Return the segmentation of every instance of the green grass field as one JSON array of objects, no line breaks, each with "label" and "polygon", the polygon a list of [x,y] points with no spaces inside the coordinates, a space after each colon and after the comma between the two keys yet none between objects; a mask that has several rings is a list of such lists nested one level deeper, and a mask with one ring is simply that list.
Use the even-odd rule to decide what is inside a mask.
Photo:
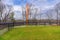
[{"label": "green grass field", "polygon": [[11,30],[4,34],[0,37],[0,40],[60,40],[60,26],[56,27],[58,26],[38,26],[32,25],[34,26],[31,25],[29,26],[25,27],[27,26],[22,27],[24,26],[20,27],[19,25],[18,27]]}]

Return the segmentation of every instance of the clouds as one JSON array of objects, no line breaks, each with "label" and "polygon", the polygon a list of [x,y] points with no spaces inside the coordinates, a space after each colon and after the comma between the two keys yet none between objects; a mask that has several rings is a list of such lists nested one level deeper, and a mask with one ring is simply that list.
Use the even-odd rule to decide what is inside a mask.
[{"label": "clouds", "polygon": [[60,2],[60,0],[3,0],[5,4],[11,5],[16,6],[14,5],[20,6],[18,5],[22,6],[23,5],[24,7],[27,2],[30,4],[34,4],[33,5],[43,8],[41,9],[49,9],[49,8],[54,6],[56,3]]},{"label": "clouds", "polygon": [[27,1],[25,0],[2,0],[5,4],[12,5],[21,5],[26,4]]},{"label": "clouds", "polygon": [[[27,3],[35,5],[34,8],[36,5],[37,8],[43,10],[47,10],[53,8],[55,4],[59,3],[60,1],[60,0],[2,0],[4,4],[11,5],[13,6],[15,12],[16,11],[21,11],[17,13],[19,14],[16,13],[16,14],[15,18],[17,15],[18,19],[21,15],[20,12],[22,12],[22,6],[25,6],[26,4]],[[42,10],[42,12],[43,12],[43,11]],[[18,16],[19,16],[19,17],[18,18]]]},{"label": "clouds", "polygon": [[22,7],[20,6],[15,6],[17,5],[13,6],[13,8],[15,11],[19,10],[17,11],[22,11]]},{"label": "clouds", "polygon": [[36,5],[34,6],[39,6],[43,9],[46,8],[44,9],[48,8],[49,10],[49,8],[54,6],[56,3],[60,2],[60,0],[30,0],[30,3]]},{"label": "clouds", "polygon": [[60,0],[3,0],[4,3],[10,5],[12,5],[14,9],[14,10],[21,11],[22,11],[22,6],[25,6],[26,4],[27,3],[32,4],[36,6],[38,7],[36,8],[40,8],[42,10],[47,10],[53,8],[55,5],[56,4],[60,2]]},{"label": "clouds", "polygon": [[60,0],[2,0],[7,4],[11,4],[20,5],[18,4],[22,5],[20,4],[25,4],[28,3],[26,2],[31,3],[35,5],[39,5],[38,6],[43,4],[44,5],[52,5],[52,2],[54,4],[58,2],[60,2]]},{"label": "clouds", "polygon": [[9,5],[13,5],[13,0],[2,0],[3,3]]}]

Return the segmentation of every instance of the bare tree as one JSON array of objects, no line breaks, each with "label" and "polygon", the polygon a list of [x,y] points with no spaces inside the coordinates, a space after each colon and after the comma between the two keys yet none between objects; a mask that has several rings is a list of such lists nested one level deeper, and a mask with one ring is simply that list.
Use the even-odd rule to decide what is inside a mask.
[{"label": "bare tree", "polygon": [[59,3],[55,5],[55,9],[57,16],[56,15],[57,19],[57,25],[60,24],[60,20],[59,22],[60,18],[60,3]]},{"label": "bare tree", "polygon": [[31,20],[36,23],[33,24],[37,24],[36,18],[37,14],[37,8],[33,8],[33,6],[30,10],[30,17],[31,17],[33,18]]},{"label": "bare tree", "polygon": [[5,7],[5,6],[2,2],[2,0],[0,0],[0,23],[2,21],[2,17],[3,11]]},{"label": "bare tree", "polygon": [[5,17],[3,19],[4,22],[6,22],[10,20],[11,21],[13,21],[14,17],[14,14],[12,6],[8,8],[10,9],[7,11],[6,10]]},{"label": "bare tree", "polygon": [[47,11],[46,15],[47,15],[50,26],[52,24],[53,14],[53,10],[52,9],[48,11]]},{"label": "bare tree", "polygon": [[11,21],[12,23],[14,20],[14,12],[11,12],[8,17],[9,17],[9,18]]},{"label": "bare tree", "polygon": [[26,20],[26,11],[24,7],[22,7],[22,13],[23,21]]}]

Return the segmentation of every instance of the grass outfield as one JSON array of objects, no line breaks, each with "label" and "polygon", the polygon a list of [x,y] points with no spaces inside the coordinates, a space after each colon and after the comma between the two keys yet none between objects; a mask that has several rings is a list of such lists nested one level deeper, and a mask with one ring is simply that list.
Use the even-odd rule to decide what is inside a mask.
[{"label": "grass outfield", "polygon": [[58,26],[37,26],[33,25],[35,26],[26,26],[28,27],[24,26],[20,26],[22,27],[18,26],[18,27],[11,30],[6,33],[0,37],[0,40],[60,40],[60,26],[56,27]]}]

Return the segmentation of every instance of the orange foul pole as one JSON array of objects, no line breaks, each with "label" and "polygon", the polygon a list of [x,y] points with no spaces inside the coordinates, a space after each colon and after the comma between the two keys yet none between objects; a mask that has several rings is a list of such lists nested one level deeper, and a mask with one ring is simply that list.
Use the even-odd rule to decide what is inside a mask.
[{"label": "orange foul pole", "polygon": [[27,2],[26,7],[26,25],[28,25],[28,21],[29,13],[29,6]]}]

